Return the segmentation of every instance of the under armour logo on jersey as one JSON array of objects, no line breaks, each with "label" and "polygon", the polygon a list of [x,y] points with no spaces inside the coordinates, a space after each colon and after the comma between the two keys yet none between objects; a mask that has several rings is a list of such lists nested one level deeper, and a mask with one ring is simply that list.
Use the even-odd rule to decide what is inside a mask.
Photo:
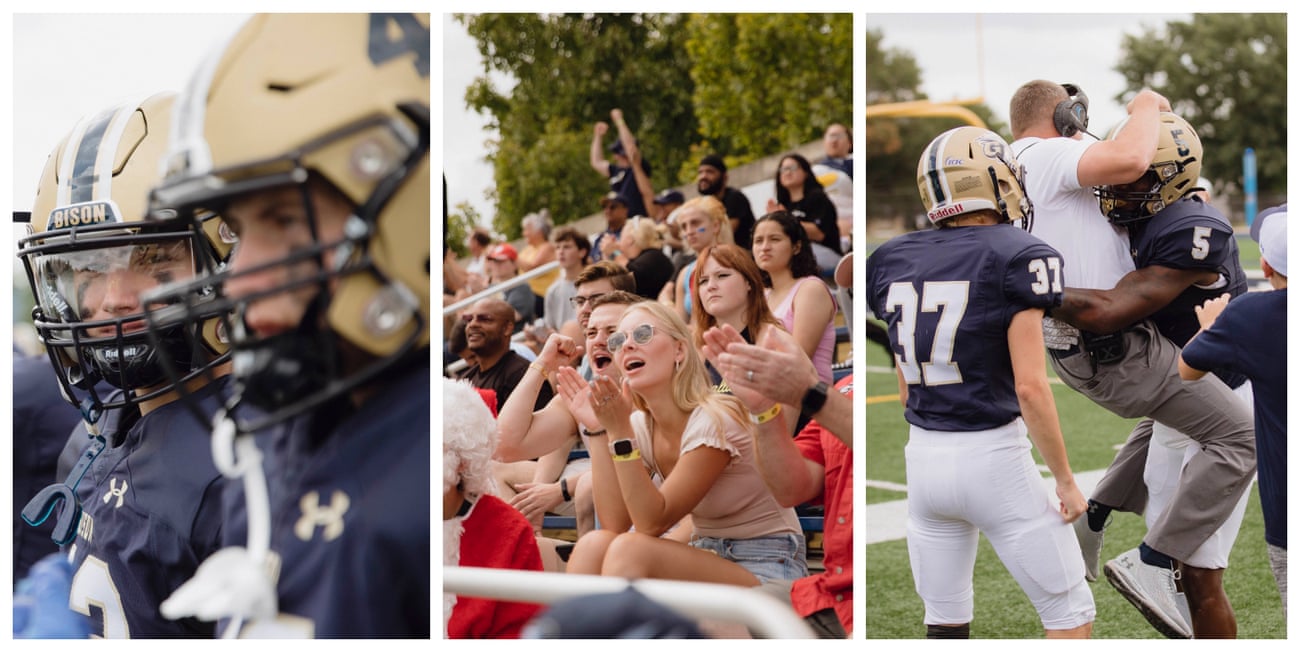
[{"label": "under armour logo on jersey", "polygon": [[317,527],[323,527],[324,541],[330,541],[340,536],[344,529],[343,517],[350,505],[350,499],[343,491],[336,490],[331,493],[331,503],[325,506],[321,506],[319,493],[315,491],[307,492],[300,500],[302,515],[295,525],[294,532],[301,541],[310,541]]},{"label": "under armour logo on jersey", "polygon": [[116,503],[113,508],[119,508],[123,505],[124,495],[128,488],[128,484],[124,479],[120,487],[117,484],[118,479],[114,477],[110,479],[110,484],[108,492],[102,498],[103,502],[107,504],[116,496]]}]

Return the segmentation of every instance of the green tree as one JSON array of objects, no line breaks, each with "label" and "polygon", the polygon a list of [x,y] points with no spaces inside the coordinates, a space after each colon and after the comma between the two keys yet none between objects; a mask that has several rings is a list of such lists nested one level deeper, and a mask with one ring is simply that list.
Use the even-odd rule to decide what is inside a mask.
[{"label": "green tree", "polygon": [[444,239],[448,247],[455,252],[457,258],[463,258],[469,255],[467,244],[468,235],[481,218],[476,209],[468,202],[460,202],[448,214],[444,227]]},{"label": "green tree", "polygon": [[490,124],[498,130],[499,139],[487,154],[494,167],[497,209],[493,227],[510,239],[520,235],[519,220],[526,214],[546,206],[559,224],[599,211],[598,200],[609,186],[587,165],[592,128],[597,121],[610,122],[610,109],[621,108],[651,167],[656,188],[669,185],[670,156],[685,156],[697,130],[690,99],[692,91],[681,16],[670,14],[485,14],[456,16],[478,44],[485,72],[500,71],[517,81],[512,89],[495,89],[484,74],[465,92],[468,107],[490,116]]},{"label": "green tree", "polygon": [[[864,141],[863,166],[873,171],[866,179],[868,202],[865,212],[868,220],[901,218],[905,229],[914,226],[913,217],[923,211],[917,192],[915,172],[920,151],[937,135],[948,129],[965,124],[956,118],[918,117],[882,117],[867,119]],[[913,55],[905,49],[883,47],[884,35],[881,30],[868,30],[866,37],[866,91],[868,106],[927,100],[928,96],[919,89],[923,81],[922,72]],[[981,102],[966,107],[976,114],[986,126],[1009,140],[1007,128],[986,104]]]},{"label": "green tree", "polygon": [[[820,138],[826,126],[834,121],[852,125],[853,20],[851,14],[694,14],[686,21],[686,46],[692,60],[693,100],[699,121],[700,147],[725,154],[730,164],[742,164]],[[695,160],[693,156],[685,173],[693,177]]]},{"label": "green tree", "polygon": [[1126,35],[1122,42],[1122,57],[1116,69],[1126,78],[1127,90],[1115,99],[1125,101],[1143,87],[1149,87],[1168,97],[1174,110],[1196,128],[1204,147],[1204,176],[1241,188],[1242,182],[1241,156],[1248,146],[1256,151],[1260,195],[1285,195],[1287,170],[1286,149],[1287,113],[1286,92],[1287,54],[1286,14],[1195,14],[1190,21],[1173,21],[1160,28],[1147,28],[1139,35]]},{"label": "green tree", "polygon": [[[488,115],[500,138],[488,145],[487,159],[494,165],[496,215],[492,225],[508,238],[518,237],[521,216],[547,206],[558,224],[598,212],[598,199],[609,186],[588,165],[592,128],[597,121],[610,122],[610,109],[620,108],[652,169],[651,179],[656,189],[680,185],[693,179],[696,162],[703,150],[722,152],[731,164],[741,164],[818,138],[828,122],[852,122],[852,18],[850,14],[736,14],[692,15],[668,14],[457,14],[478,45],[485,73],[465,91],[466,106]],[[516,81],[512,89],[497,89],[488,79],[491,72],[502,72]]]}]

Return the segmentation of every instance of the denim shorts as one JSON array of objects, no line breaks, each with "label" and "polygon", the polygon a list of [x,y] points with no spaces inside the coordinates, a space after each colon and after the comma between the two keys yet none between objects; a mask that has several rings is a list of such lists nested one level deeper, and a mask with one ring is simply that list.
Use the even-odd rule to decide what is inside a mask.
[{"label": "denim shorts", "polygon": [[736,539],[694,536],[689,544],[693,547],[713,552],[723,558],[735,562],[749,571],[762,583],[774,580],[794,580],[808,575],[806,559],[806,544],[803,535],[788,533],[747,539]]}]

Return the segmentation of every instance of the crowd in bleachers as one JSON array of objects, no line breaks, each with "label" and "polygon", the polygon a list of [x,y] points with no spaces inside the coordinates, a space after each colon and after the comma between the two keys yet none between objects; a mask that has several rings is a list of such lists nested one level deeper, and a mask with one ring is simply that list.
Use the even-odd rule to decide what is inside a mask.
[{"label": "crowd in bleachers", "polygon": [[[606,148],[607,123],[595,124],[589,163],[610,185],[598,202],[606,222],[593,234],[568,226],[554,227],[545,208],[523,218],[524,243],[518,248],[477,228],[468,236],[469,260],[444,260],[445,375],[449,384],[478,388],[494,419],[471,436],[458,432],[453,444],[478,441],[476,451],[449,450],[445,478],[490,477],[444,485],[444,525],[463,539],[447,539],[444,564],[495,566],[491,558],[470,564],[465,549],[480,497],[492,495],[491,526],[508,532],[531,531],[539,554],[515,556],[529,570],[713,582],[759,588],[784,599],[821,637],[844,638],[852,631],[851,514],[851,376],[833,374],[832,367],[849,359],[836,325],[851,318],[836,301],[835,271],[851,267],[836,207],[807,159],[794,152],[781,157],[765,213],[756,218],[746,193],[729,186],[724,156],[704,155],[695,176],[698,197],[688,198],[677,188],[656,192],[637,141],[618,110],[610,112],[618,137]],[[508,637],[523,635],[532,611],[507,602],[467,600],[459,611],[450,595],[443,623],[449,636]],[[828,127],[821,175],[852,175],[851,134],[839,124]],[[817,541],[825,572],[809,572],[808,540]],[[471,468],[455,460],[491,459]],[[502,515],[498,502],[515,508]]]}]

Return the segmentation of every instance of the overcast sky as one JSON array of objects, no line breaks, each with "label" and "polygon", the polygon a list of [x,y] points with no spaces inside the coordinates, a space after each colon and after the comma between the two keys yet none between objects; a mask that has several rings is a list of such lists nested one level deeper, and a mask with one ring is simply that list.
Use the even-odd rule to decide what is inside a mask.
[{"label": "overcast sky", "polygon": [[12,135],[12,210],[30,210],[44,162],[56,143],[71,130],[80,118],[122,102],[140,99],[161,91],[179,91],[203,56],[241,25],[247,14],[66,14],[24,15],[13,15]]},{"label": "overcast sky", "polygon": [[1008,122],[1007,107],[1012,94],[1024,82],[1039,78],[1078,85],[1090,99],[1090,132],[1101,136],[1125,115],[1124,105],[1113,98],[1124,89],[1124,78],[1113,70],[1119,59],[1121,36],[1142,33],[1144,27],[1159,27],[1172,20],[1190,20],[1190,14],[946,14],[868,14],[864,16],[865,28],[882,32],[884,49],[904,49],[913,55],[922,69],[923,89],[932,100],[973,99],[982,97],[999,118]]}]

